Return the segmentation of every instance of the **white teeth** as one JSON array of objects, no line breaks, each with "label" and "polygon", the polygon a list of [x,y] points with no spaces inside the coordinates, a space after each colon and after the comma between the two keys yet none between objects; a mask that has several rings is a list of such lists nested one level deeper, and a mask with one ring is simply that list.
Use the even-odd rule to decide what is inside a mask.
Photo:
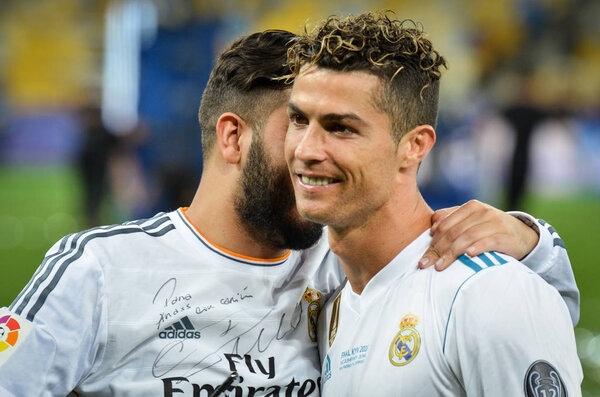
[{"label": "white teeth", "polygon": [[319,185],[317,186],[327,185],[333,182],[333,179],[329,178],[322,178],[310,177],[303,175],[302,176],[302,182],[308,185]]}]

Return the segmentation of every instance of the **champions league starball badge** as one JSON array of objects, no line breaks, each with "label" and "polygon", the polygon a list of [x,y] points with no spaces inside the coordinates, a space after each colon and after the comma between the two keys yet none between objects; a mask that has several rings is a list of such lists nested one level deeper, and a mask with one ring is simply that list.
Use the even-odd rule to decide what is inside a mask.
[{"label": "champions league starball badge", "polygon": [[395,366],[403,366],[411,362],[416,356],[418,354],[421,342],[420,336],[418,332],[415,328],[418,324],[419,320],[417,316],[409,312],[401,321],[399,326],[400,330],[393,339],[389,349],[389,361]]},{"label": "champions league starball badge", "polygon": [[531,365],[528,370],[525,377],[525,383],[524,388],[526,397],[543,397],[547,396],[556,397],[566,397],[567,395],[566,389],[563,381],[557,369],[547,362],[542,360],[538,360]]}]

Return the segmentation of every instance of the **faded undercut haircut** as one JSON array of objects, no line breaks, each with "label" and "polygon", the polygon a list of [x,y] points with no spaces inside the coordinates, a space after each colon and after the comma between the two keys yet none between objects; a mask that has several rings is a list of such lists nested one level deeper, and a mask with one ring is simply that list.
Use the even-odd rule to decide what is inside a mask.
[{"label": "faded undercut haircut", "polygon": [[392,12],[388,11],[383,13],[369,13],[342,18],[333,16],[325,20],[311,31],[305,31],[288,51],[288,63],[292,73],[286,77],[293,79],[304,69],[314,66],[344,72],[363,71],[377,76],[382,83],[381,89],[374,93],[373,101],[375,106],[390,117],[393,138],[398,143],[404,134],[419,125],[429,124],[435,128],[437,120],[441,66],[446,67],[446,61],[435,49],[423,31],[421,25],[409,20],[396,20]]},{"label": "faded undercut haircut", "polygon": [[254,130],[260,130],[262,124],[276,107],[282,103],[284,90],[292,86],[280,77],[290,73],[287,64],[287,50],[296,38],[295,34],[282,30],[267,30],[249,35],[236,40],[218,58],[209,78],[199,109],[199,121],[202,131],[202,147],[204,159],[208,159],[216,140],[216,122],[223,113],[232,112],[244,119]]}]

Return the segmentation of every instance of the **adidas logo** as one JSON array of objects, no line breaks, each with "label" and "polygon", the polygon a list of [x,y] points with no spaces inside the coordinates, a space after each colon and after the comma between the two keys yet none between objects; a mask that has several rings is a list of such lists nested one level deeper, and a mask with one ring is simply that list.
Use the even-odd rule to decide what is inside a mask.
[{"label": "adidas logo", "polygon": [[201,333],[199,331],[195,331],[195,329],[193,325],[187,315],[181,319],[165,329],[159,333],[159,338],[164,339],[198,339],[201,337]]}]

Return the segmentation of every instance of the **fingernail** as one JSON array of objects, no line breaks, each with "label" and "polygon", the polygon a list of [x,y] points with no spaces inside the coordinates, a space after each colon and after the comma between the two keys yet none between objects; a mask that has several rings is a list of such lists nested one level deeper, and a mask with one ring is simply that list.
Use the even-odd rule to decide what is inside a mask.
[{"label": "fingernail", "polygon": [[475,247],[471,246],[472,247],[467,248],[466,252],[469,256],[473,256],[473,255],[475,251]]},{"label": "fingernail", "polygon": [[442,266],[443,262],[443,258],[439,258],[435,263],[434,266],[436,269],[436,270],[440,270],[439,268]]},{"label": "fingernail", "polygon": [[421,258],[419,262],[419,266],[422,267],[426,266],[430,261],[428,257],[425,257]]}]

